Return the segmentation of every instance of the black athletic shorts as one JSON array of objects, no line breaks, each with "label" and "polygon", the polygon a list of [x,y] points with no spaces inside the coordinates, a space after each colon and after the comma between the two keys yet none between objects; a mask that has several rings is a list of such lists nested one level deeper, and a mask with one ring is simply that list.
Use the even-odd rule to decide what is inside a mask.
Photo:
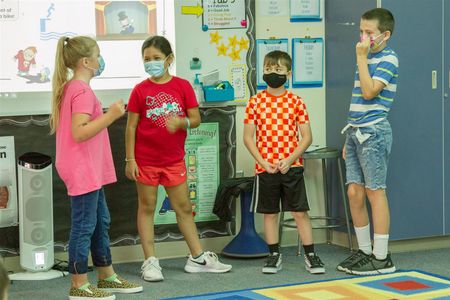
[{"label": "black athletic shorts", "polygon": [[266,214],[273,214],[286,211],[301,212],[309,210],[309,206],[306,193],[306,189],[303,175],[304,171],[304,167],[293,167],[285,174],[278,173],[272,174],[265,172],[256,175],[253,190],[252,207],[253,211]]}]

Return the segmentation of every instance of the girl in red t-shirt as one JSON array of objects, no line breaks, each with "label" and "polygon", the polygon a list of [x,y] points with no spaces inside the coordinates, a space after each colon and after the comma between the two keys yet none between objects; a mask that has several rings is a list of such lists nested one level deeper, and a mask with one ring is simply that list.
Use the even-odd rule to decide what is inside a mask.
[{"label": "girl in red t-shirt", "polygon": [[204,252],[199,241],[197,229],[193,217],[191,204],[188,197],[187,174],[184,159],[184,148],[188,128],[194,128],[199,126],[201,120],[198,106],[193,89],[188,81],[170,74],[168,69],[174,58],[170,44],[167,39],[161,36],[153,36],[144,41],[141,50],[145,71],[151,76],[135,86],[130,96],[128,107],[128,119],[126,131],[126,176],[136,182],[139,201],[137,219],[138,229],[145,258],[141,270],[143,280],[160,282],[163,278],[158,260],[155,256],[154,243],[154,215],[157,198],[158,185],[164,186],[172,207],[176,214],[178,225],[185,238],[191,253],[185,266],[185,271],[190,273],[205,272],[221,273],[230,271],[231,266],[220,263],[216,254],[209,252]]}]

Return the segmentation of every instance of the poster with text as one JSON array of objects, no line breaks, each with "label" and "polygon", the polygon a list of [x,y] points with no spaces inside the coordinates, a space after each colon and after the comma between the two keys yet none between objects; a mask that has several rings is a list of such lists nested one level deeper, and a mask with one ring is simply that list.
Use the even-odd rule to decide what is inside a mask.
[{"label": "poster with text", "polygon": [[203,0],[203,26],[208,26],[206,27],[208,30],[215,29],[227,29],[246,28],[247,26],[245,10],[245,0]]},{"label": "poster with text", "polygon": [[[187,174],[187,179],[188,197],[191,204],[195,222],[218,220],[217,216],[212,213],[217,189],[220,182],[219,173],[219,124],[216,122],[212,123],[203,123],[197,128],[193,128],[189,130],[187,139],[185,145],[185,159]],[[164,187],[159,186],[154,222],[156,225],[161,224],[176,224],[176,216]]]}]

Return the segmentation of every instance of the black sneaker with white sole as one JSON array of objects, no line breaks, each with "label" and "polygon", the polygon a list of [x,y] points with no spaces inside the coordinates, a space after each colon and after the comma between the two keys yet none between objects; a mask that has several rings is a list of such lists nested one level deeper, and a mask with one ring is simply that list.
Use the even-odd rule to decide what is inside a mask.
[{"label": "black sneaker with white sole", "polygon": [[282,269],[282,255],[278,253],[273,253],[275,254],[270,254],[267,258],[264,265],[262,269],[262,272],[266,274],[275,274]]},{"label": "black sneaker with white sole", "polygon": [[325,270],[324,265],[319,256],[314,253],[308,253],[310,254],[305,254],[304,258],[305,260],[305,266],[306,270],[310,272],[312,274],[321,274],[325,273]]},{"label": "black sneaker with white sole", "polygon": [[355,275],[370,275],[385,274],[392,273],[396,271],[396,269],[391,259],[390,254],[387,254],[387,257],[383,260],[379,260],[373,255],[364,258],[348,268],[347,273]]},{"label": "black sneaker with white sole", "polygon": [[365,254],[362,250],[358,250],[358,251],[354,253],[347,258],[343,261],[337,266],[337,270],[344,272],[347,272],[349,267],[353,266],[353,265],[361,260],[370,256],[371,255]]}]

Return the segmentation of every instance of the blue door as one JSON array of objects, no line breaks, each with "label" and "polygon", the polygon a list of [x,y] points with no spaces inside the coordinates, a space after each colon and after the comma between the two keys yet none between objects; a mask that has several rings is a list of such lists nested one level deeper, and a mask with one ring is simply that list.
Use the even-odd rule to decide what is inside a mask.
[{"label": "blue door", "polygon": [[[443,207],[444,196],[443,181],[443,111],[442,88],[442,56],[442,12],[443,0],[382,0],[381,5],[393,12],[396,22],[394,32],[389,44],[399,56],[399,81],[396,98],[389,117],[393,130],[394,141],[389,164],[387,191],[391,212],[391,239],[402,239],[442,235],[444,226]],[[436,86],[432,87],[432,76],[436,76]]]},{"label": "blue door", "polygon": [[[325,15],[326,67],[326,146],[342,149],[345,140],[345,136],[341,134],[341,129],[346,125],[352,90],[354,84],[354,80],[356,65],[355,45],[359,39],[359,28],[360,18],[363,13],[368,10],[376,7],[376,0],[334,0],[330,1],[325,1]],[[327,164],[330,170],[328,173],[328,198],[331,204],[330,209],[333,216],[344,217],[344,210],[338,177],[335,175],[337,171],[337,164],[334,162]]]},{"label": "blue door", "polygon": [[325,1],[325,6],[326,62],[326,134],[327,146],[334,147],[342,149],[346,137],[340,133],[341,129],[346,125],[348,112],[354,80],[356,65],[355,45],[359,39],[359,28],[360,18],[363,13],[368,10],[376,7],[376,0],[335,0],[331,1]]},{"label": "blue door", "polygon": [[444,44],[444,56],[443,73],[444,82],[443,80],[444,117],[444,139],[445,143],[444,148],[444,173],[445,199],[443,212],[445,220],[445,234],[450,236],[450,0],[444,0],[443,6],[444,16],[444,32],[443,36]]}]

